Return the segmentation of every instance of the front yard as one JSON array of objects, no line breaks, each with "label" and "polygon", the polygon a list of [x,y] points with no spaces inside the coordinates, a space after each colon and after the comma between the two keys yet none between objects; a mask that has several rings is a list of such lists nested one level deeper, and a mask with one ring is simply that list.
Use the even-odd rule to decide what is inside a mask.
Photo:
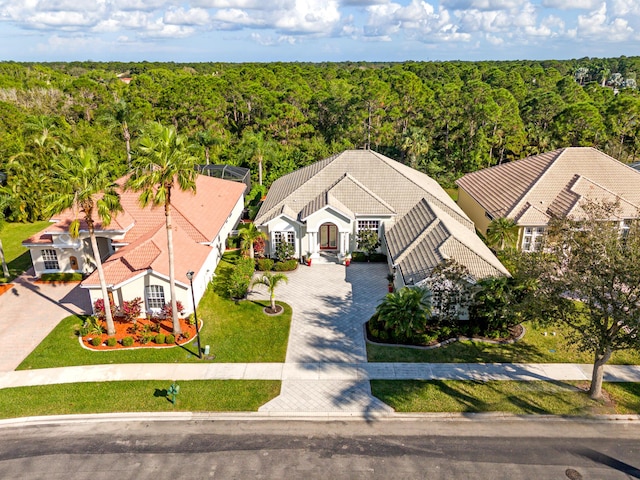
[{"label": "front yard", "polygon": [[217,275],[198,306],[198,316],[204,323],[201,332],[201,346],[209,345],[211,353],[215,355],[215,359],[203,360],[198,359],[195,339],[185,346],[178,346],[171,348],[146,348],[130,350],[124,349],[109,351],[89,351],[80,346],[76,332],[77,326],[84,322],[84,317],[72,316],[65,318],[21,364],[17,370],[84,365],[131,363],[169,363],[215,361],[221,363],[241,363],[284,362],[291,319],[291,308],[285,304],[283,314],[276,316],[267,316],[263,311],[270,301],[232,301],[222,290],[225,274],[231,265],[228,257],[224,257],[217,270]]}]

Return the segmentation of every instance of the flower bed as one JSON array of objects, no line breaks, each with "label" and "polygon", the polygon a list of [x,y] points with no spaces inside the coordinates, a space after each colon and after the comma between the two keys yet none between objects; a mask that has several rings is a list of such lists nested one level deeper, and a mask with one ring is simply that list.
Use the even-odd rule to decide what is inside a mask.
[{"label": "flower bed", "polygon": [[[178,338],[171,338],[173,329],[171,318],[165,319],[154,319],[140,318],[134,323],[118,318],[115,322],[116,334],[110,338],[106,333],[106,323],[101,320],[101,324],[105,331],[100,335],[89,333],[81,337],[83,346],[92,350],[112,350],[132,348],[166,348],[187,343],[195,337],[196,333],[195,324],[190,324],[187,319],[180,319],[180,324],[183,334]],[[94,345],[95,338],[99,338],[98,345]]]}]

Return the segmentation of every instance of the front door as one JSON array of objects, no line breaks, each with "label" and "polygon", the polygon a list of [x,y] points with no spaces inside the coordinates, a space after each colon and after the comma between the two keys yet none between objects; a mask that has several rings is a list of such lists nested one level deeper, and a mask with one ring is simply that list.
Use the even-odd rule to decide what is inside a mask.
[{"label": "front door", "polygon": [[338,230],[336,225],[327,223],[320,226],[320,250],[333,250],[337,249],[337,244]]}]

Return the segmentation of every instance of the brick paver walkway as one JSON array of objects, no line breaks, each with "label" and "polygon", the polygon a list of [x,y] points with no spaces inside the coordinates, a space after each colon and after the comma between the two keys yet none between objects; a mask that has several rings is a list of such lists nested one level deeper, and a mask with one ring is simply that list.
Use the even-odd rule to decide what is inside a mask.
[{"label": "brick paver walkway", "polygon": [[[326,364],[328,369],[339,369],[340,364],[361,364],[366,362],[366,350],[364,338],[363,325],[375,311],[375,307],[387,292],[386,284],[387,265],[376,263],[353,263],[348,267],[336,264],[315,264],[310,267],[301,266],[295,271],[288,274],[289,283],[278,287],[275,297],[293,306],[293,315],[286,359],[286,364],[297,364],[297,369],[316,370]],[[260,408],[261,412],[290,414],[311,413],[352,412],[359,415],[389,413],[392,409],[371,395],[370,386],[368,380],[334,379],[286,379],[282,381],[281,395]],[[251,293],[251,298],[264,298],[263,290]]]}]

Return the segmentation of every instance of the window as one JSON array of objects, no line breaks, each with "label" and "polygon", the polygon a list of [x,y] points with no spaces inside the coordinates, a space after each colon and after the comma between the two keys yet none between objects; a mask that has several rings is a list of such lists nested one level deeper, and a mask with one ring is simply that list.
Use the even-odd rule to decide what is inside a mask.
[{"label": "window", "polygon": [[629,219],[625,219],[621,221],[620,226],[620,233],[622,238],[626,240],[629,234],[629,232],[631,228],[631,220]]},{"label": "window", "polygon": [[164,290],[162,286],[158,285],[150,285],[145,287],[146,292],[147,308],[148,309],[160,310],[164,308],[165,302]]},{"label": "window", "polygon": [[276,247],[282,243],[287,243],[295,247],[295,236],[294,232],[273,232],[274,243],[274,247]]},{"label": "window", "polygon": [[378,233],[380,222],[379,220],[358,220],[357,227],[357,232],[359,232],[365,230],[372,230]]},{"label": "window", "polygon": [[522,244],[522,250],[528,252],[539,251],[542,249],[542,245],[545,231],[545,227],[525,227],[524,232]]},{"label": "window", "polygon": [[59,265],[57,257],[57,251],[52,249],[47,249],[41,251],[45,269],[48,270],[59,270]]}]

